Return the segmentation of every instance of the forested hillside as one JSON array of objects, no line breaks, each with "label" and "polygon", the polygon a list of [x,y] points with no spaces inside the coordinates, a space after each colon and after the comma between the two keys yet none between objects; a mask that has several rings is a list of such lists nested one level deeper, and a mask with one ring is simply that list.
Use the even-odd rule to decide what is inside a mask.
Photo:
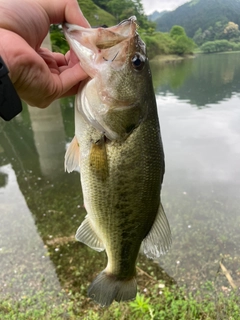
[{"label": "forested hillside", "polygon": [[[155,24],[147,19],[147,17],[144,12],[141,0],[109,0],[111,1],[103,0],[77,0],[84,15],[93,27],[105,25],[110,26],[116,25],[116,24],[124,19],[128,18],[133,15],[137,16],[137,21],[140,27],[146,30],[150,29],[153,30],[155,29]],[[51,38],[53,45],[53,49],[56,51],[60,51],[64,52],[68,49],[68,45],[59,29],[58,26],[51,26]]]},{"label": "forested hillside", "polygon": [[156,20],[158,30],[162,32],[169,32],[173,25],[179,25],[184,27],[187,35],[192,38],[200,44],[207,41],[219,39],[224,39],[224,35],[218,36],[216,35],[222,33],[229,22],[233,22],[238,25],[240,24],[240,0],[194,0],[179,7],[174,11],[164,14],[163,16]]},{"label": "forested hillside", "polygon": [[[92,26],[100,26],[105,25],[110,26],[115,25],[119,22],[134,15],[137,17],[137,23],[139,26],[138,31],[147,46],[148,51],[148,55],[150,59],[159,54],[174,54],[183,55],[192,53],[195,46],[194,42],[188,38],[183,28],[175,26],[172,28],[170,33],[166,33],[156,32],[156,25],[153,21],[149,21],[143,10],[142,0],[78,0],[81,9],[83,13]],[[69,48],[62,32],[61,26],[51,25],[51,38],[54,51],[60,51],[65,53]]]},{"label": "forested hillside", "polygon": [[[122,21],[122,20],[134,15],[137,17],[137,20],[140,27],[146,29],[150,27],[156,27],[147,18],[147,17],[144,12],[143,6],[141,0],[93,0],[94,3],[99,7],[113,15],[118,22]],[[84,0],[80,0],[79,2],[80,4],[85,2]],[[83,11],[84,13],[84,8]]]},{"label": "forested hillside", "polygon": [[94,1],[90,0],[78,0],[78,2],[83,13],[87,18],[91,26],[110,25],[108,26],[114,25],[117,23],[117,19],[109,12],[103,9],[97,5]]},{"label": "forested hillside", "polygon": [[152,14],[148,15],[148,19],[151,21],[155,21],[159,18],[163,16],[164,14],[168,12],[169,11],[165,11],[157,12],[159,11],[154,11]]}]

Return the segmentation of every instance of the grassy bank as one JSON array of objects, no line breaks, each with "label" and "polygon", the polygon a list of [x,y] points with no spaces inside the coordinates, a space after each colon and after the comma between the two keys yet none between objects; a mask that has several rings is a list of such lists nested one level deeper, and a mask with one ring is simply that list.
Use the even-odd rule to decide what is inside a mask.
[{"label": "grassy bank", "polygon": [[20,300],[15,301],[11,298],[6,298],[0,302],[0,319],[32,320],[49,319],[47,320],[67,319],[104,320],[123,320],[128,319],[133,320],[137,319],[152,320],[191,320],[195,319],[202,320],[222,319],[235,320],[239,319],[240,311],[240,298],[236,291],[217,292],[213,283],[207,282],[193,294],[187,292],[185,288],[180,288],[175,285],[168,286],[163,281],[159,281],[146,273],[140,270],[140,278],[139,293],[135,301],[119,304],[115,302],[108,308],[101,308],[86,298],[86,288],[79,288],[79,293],[74,293],[70,291],[62,291],[57,295],[51,292],[40,291],[30,296],[23,296]]},{"label": "grassy bank", "polygon": [[158,55],[154,57],[154,58],[150,60],[154,62],[167,63],[172,63],[184,60],[185,59],[192,59],[196,57],[193,55],[186,55],[182,56],[171,54],[168,55]]}]

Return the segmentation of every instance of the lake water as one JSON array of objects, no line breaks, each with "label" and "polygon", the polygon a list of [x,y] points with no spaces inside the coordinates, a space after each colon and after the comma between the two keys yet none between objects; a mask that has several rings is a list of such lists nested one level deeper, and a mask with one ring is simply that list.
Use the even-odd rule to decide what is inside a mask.
[{"label": "lake water", "polygon": [[[159,274],[160,279],[163,269],[168,278],[194,291],[208,280],[224,291],[232,288],[219,268],[220,260],[231,274],[235,284],[239,286],[240,266],[240,119],[240,53],[213,55],[200,55],[195,58],[164,66],[156,62],[152,63],[153,78],[165,151],[166,169],[162,194],[162,201],[172,229],[173,243],[170,253],[160,258],[159,265],[141,257],[140,267],[152,274]],[[0,230],[0,297],[12,296],[18,298],[26,294],[40,290],[48,292],[79,290],[84,301],[87,285],[106,263],[105,255],[95,252],[86,246],[74,241],[74,233],[85,216],[78,172],[68,174],[64,172],[63,161],[66,148],[74,134],[73,113],[73,98],[66,98],[44,110],[24,107],[24,111],[8,124],[0,120]]]}]

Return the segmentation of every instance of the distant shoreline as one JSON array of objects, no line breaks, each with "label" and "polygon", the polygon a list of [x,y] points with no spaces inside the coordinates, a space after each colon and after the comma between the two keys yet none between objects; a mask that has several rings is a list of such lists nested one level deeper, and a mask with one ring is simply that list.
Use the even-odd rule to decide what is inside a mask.
[{"label": "distant shoreline", "polygon": [[203,54],[207,55],[216,54],[229,54],[240,53],[240,50],[231,50],[227,51],[223,51],[215,52],[211,52],[207,53],[202,51],[197,51],[196,54]]},{"label": "distant shoreline", "polygon": [[183,56],[175,55],[158,55],[156,56],[149,61],[153,62],[170,63],[178,62],[187,59],[191,59],[195,58],[195,55],[187,55]]}]

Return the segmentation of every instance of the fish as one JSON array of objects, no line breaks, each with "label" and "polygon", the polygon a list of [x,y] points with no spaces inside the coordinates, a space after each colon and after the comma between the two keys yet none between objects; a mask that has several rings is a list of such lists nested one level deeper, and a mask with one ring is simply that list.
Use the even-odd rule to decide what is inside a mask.
[{"label": "fish", "polygon": [[145,44],[141,39],[137,31],[136,16],[121,21],[118,25],[106,28],[85,28],[75,25],[65,24],[63,28],[65,36],[70,46],[78,57],[82,67],[89,77],[80,84],[75,100],[75,135],[65,154],[65,169],[68,173],[79,169],[84,203],[87,214],[76,233],[76,239],[98,252],[105,251],[108,259],[106,268],[98,274],[88,288],[88,296],[102,306],[108,306],[114,301],[126,301],[135,299],[137,293],[136,264],[139,252],[143,253],[151,259],[156,259],[169,250],[171,243],[171,230],[161,202],[161,188],[165,169],[164,154],[156,103],[150,67]]}]

